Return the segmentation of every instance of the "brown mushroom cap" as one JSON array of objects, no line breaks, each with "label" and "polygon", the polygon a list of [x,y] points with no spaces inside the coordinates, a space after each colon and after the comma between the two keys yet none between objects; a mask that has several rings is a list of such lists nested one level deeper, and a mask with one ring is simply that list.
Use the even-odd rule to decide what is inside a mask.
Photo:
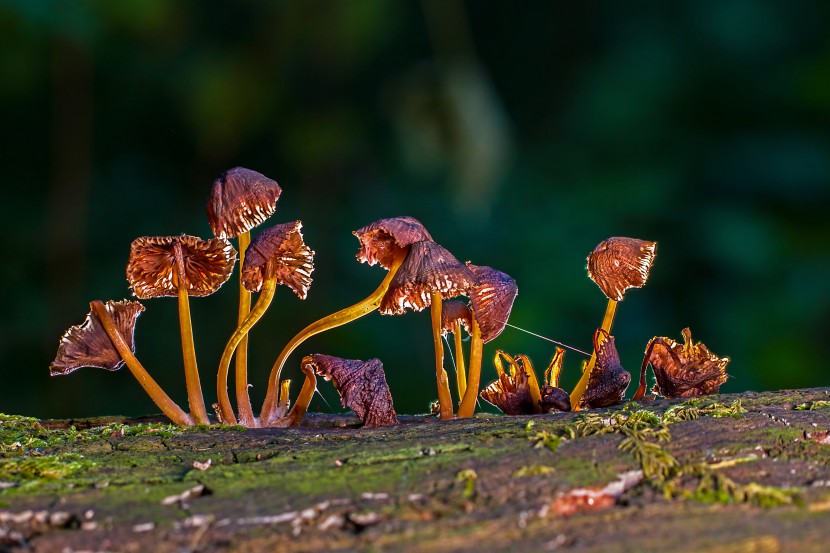
[{"label": "brown mushroom cap", "polygon": [[210,225],[216,237],[221,238],[235,237],[262,223],[274,213],[281,189],[277,182],[255,171],[241,167],[236,167],[226,171],[214,181],[206,208]]},{"label": "brown mushroom cap", "polygon": [[455,323],[459,322],[469,334],[471,332],[472,322],[471,318],[472,314],[467,304],[460,300],[451,300],[443,303],[442,308],[442,334],[446,334],[455,332]]},{"label": "brown mushroom cap", "polygon": [[327,380],[331,380],[341,397],[342,406],[351,409],[364,423],[365,428],[398,424],[390,390],[386,381],[382,362],[377,358],[366,361],[345,359],[321,354],[314,354],[304,358],[302,364],[311,363],[314,367],[315,373]]},{"label": "brown mushroom cap", "polygon": [[499,374],[499,379],[493,382],[480,392],[480,397],[498,408],[507,415],[523,415],[534,414],[536,411],[534,406],[529,383],[529,375],[523,368],[510,374],[505,373]]},{"label": "brown mushroom cap", "polygon": [[177,243],[181,246],[184,265],[185,282],[189,296],[207,296],[217,291],[229,278],[236,260],[236,251],[227,240],[217,238],[205,240],[189,235],[159,237],[142,237],[133,241],[126,272],[130,286],[137,297],[142,299],[158,297],[173,297],[178,295],[175,247]]},{"label": "brown mushroom cap", "polygon": [[543,413],[548,413],[552,410],[559,411],[571,411],[570,396],[566,391],[558,387],[550,386],[545,386],[540,390],[541,398],[541,407]]},{"label": "brown mushroom cap", "polygon": [[356,256],[359,261],[371,265],[378,263],[387,270],[391,268],[396,252],[416,242],[423,241],[431,241],[432,238],[423,225],[415,218],[408,216],[377,220],[353,232],[360,242],[360,247]]},{"label": "brown mushroom cap", "polygon": [[264,272],[269,261],[273,262],[272,266],[277,278],[277,283],[285,285],[297,294],[300,299],[305,299],[312,280],[314,251],[305,245],[301,231],[302,225],[301,221],[276,225],[262,231],[254,238],[246,251],[242,271],[242,282],[246,289],[252,292],[258,292],[261,288],[265,278]]},{"label": "brown mushroom cap", "polygon": [[488,343],[500,335],[507,323],[513,304],[518,293],[518,288],[515,280],[507,274],[487,266],[477,266],[468,262],[467,266],[475,276],[475,283],[469,291],[470,299],[470,304],[481,329],[481,339],[483,343]]},{"label": "brown mushroom cap", "polygon": [[631,380],[631,375],[622,367],[615,344],[615,337],[606,335],[603,341],[599,343],[599,335],[604,332],[600,329],[594,334],[594,341],[596,353],[596,364],[591,372],[588,385],[580,401],[580,406],[594,408],[606,407],[620,403]]},{"label": "brown mushroom cap", "polygon": [[639,288],[645,285],[656,254],[656,242],[624,237],[612,237],[600,243],[587,258],[587,268],[589,277],[596,283],[607,297],[616,301],[622,301],[625,291],[630,288]]},{"label": "brown mushroom cap", "polygon": [[646,351],[652,351],[642,366],[644,370],[646,362],[651,364],[656,381],[653,391],[658,394],[667,398],[692,397],[717,393],[721,385],[727,380],[726,367],[730,361],[729,357],[720,357],[712,353],[702,342],[694,343],[689,327],[681,331],[685,342],[681,344],[667,337],[654,337],[647,346]]},{"label": "brown mushroom cap", "polygon": [[[73,326],[61,338],[56,356],[50,367],[50,375],[55,376],[68,374],[82,367],[96,367],[114,371],[123,366],[124,362],[93,309],[82,324]],[[135,352],[134,333],[136,321],[144,308],[138,301],[106,301],[105,307],[129,348]]]},{"label": "brown mushroom cap", "polygon": [[448,299],[465,293],[474,285],[475,277],[471,270],[461,263],[446,249],[432,241],[421,241],[411,245],[407,256],[390,283],[389,289],[381,302],[379,312],[384,315],[393,315],[402,314],[409,308],[420,311],[431,305],[431,293],[440,292],[443,299]]}]

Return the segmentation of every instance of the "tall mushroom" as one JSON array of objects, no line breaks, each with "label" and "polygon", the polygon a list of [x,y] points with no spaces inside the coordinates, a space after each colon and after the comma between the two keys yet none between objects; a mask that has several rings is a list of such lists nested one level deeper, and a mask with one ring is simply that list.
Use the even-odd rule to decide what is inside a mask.
[{"label": "tall mushroom", "polygon": [[70,327],[61,339],[56,357],[50,366],[50,375],[55,376],[68,374],[82,367],[96,367],[114,371],[126,364],[133,375],[154,402],[171,421],[179,425],[192,425],[193,421],[161,388],[135,357],[134,329],[138,317],[145,309],[138,301],[109,301],[105,304],[97,300],[90,303],[91,310],[82,324]]},{"label": "tall mushroom", "polygon": [[442,321],[441,330],[443,337],[452,332],[454,336],[456,375],[456,384],[460,403],[465,393],[467,382],[466,366],[464,357],[463,344],[461,333],[462,325],[470,335],[472,331],[472,314],[467,304],[460,300],[450,300],[443,303],[442,308]]},{"label": "tall mushroom", "polygon": [[[225,423],[236,424],[227,389],[227,381],[230,362],[236,348],[269,307],[278,284],[286,285],[290,289],[301,299],[305,299],[312,282],[313,262],[314,252],[305,245],[301,231],[302,225],[300,221],[290,223],[278,224],[262,231],[251,242],[241,270],[242,282],[248,292],[260,292],[260,296],[254,307],[233,333],[224,350],[219,366],[217,377],[217,392],[220,415]],[[252,427],[257,425],[245,390],[245,401],[238,401],[239,421],[243,426]]]},{"label": "tall mushroom", "polygon": [[[262,223],[275,212],[277,202],[281,194],[281,189],[277,182],[255,171],[241,167],[235,167],[224,172],[214,181],[206,208],[208,219],[215,236],[219,238],[227,238],[238,237],[240,268],[244,264],[246,252],[251,242],[250,230]],[[248,339],[246,333],[235,350],[235,387],[237,403],[240,415],[243,420],[254,420],[248,392],[247,361],[247,351]],[[242,281],[243,274],[240,270],[238,324],[241,325],[250,312],[251,296]]]},{"label": "tall mushroom", "polygon": [[284,403],[280,396],[280,373],[289,355],[305,340],[324,331],[349,323],[376,310],[387,291],[391,282],[413,243],[424,240],[431,240],[431,236],[419,221],[412,217],[404,216],[375,221],[364,227],[353,232],[360,242],[360,247],[356,256],[359,261],[370,265],[379,264],[389,272],[375,291],[366,298],[355,304],[327,316],[309,325],[292,338],[284,347],[273,365],[269,378],[266,398],[261,411],[260,422],[263,426],[272,425],[282,415],[280,407]]},{"label": "tall mushroom", "polygon": [[177,297],[187,391],[190,410],[197,424],[209,424],[202,394],[195,353],[189,304],[189,296],[206,296],[215,292],[228,280],[236,260],[236,252],[227,240],[217,238],[205,240],[192,236],[181,235],[161,237],[142,237],[133,241],[126,271],[128,280],[135,295],[141,299],[160,297]]},{"label": "tall mushroom", "polygon": [[[600,243],[587,258],[587,270],[589,276],[609,299],[601,327],[606,335],[610,334],[617,304],[622,301],[627,289],[644,287],[656,255],[656,242],[624,237],[612,237]],[[595,349],[577,385],[571,394],[571,404],[574,411],[579,408],[581,398],[586,388],[597,359],[597,353]]]}]

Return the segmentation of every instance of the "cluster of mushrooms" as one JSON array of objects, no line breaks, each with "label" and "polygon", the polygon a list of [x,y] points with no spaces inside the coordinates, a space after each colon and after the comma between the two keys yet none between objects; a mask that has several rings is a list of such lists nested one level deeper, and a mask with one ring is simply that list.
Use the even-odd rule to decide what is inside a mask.
[{"label": "cluster of mushrooms", "polygon": [[[170,421],[183,426],[211,424],[204,400],[196,358],[188,298],[213,294],[230,278],[238,257],[240,264],[237,327],[227,342],[217,369],[217,403],[213,405],[218,423],[251,427],[289,427],[300,424],[316,389],[318,375],[332,382],[341,396],[342,405],[353,410],[367,427],[398,423],[382,365],[379,359],[360,361],[319,354],[305,355],[300,364],[305,380],[292,406],[289,381],[279,378],[288,357],[308,338],[376,311],[386,316],[430,308],[438,399],[436,410],[441,419],[472,417],[479,397],[483,345],[499,336],[506,325],[518,290],[515,280],[494,268],[463,263],[436,242],[418,220],[406,216],[379,220],[353,232],[360,242],[357,260],[389,271],[377,289],[363,300],[312,323],[291,339],[279,354],[269,374],[265,402],[257,417],[250,403],[247,358],[249,333],[271,304],[277,285],[284,285],[304,300],[312,283],[314,252],[304,243],[300,221],[273,225],[251,236],[251,230],[267,221],[273,214],[282,191],[277,182],[251,170],[239,167],[226,171],[214,181],[207,205],[208,220],[215,236],[209,240],[187,235],[137,238],[132,244],[125,274],[136,298],[177,297],[188,405],[187,413],[163,391],[135,356],[134,328],[144,306],[137,301],[94,301],[84,323],[71,327],[62,338],[50,374],[63,376],[88,365],[114,371],[125,365]],[[588,258],[588,274],[610,299],[603,323],[594,335],[594,352],[584,365],[582,378],[570,396],[558,386],[565,351],[558,347],[540,387],[529,358],[497,351],[495,364],[499,379],[483,389],[480,396],[507,414],[525,414],[606,406],[620,402],[632,377],[622,367],[610,332],[616,307],[628,288],[644,286],[655,254],[656,243],[628,238],[611,238],[600,244]],[[701,344],[693,344],[689,330],[683,330],[684,346],[666,338],[652,338],[647,347],[636,399],[645,395],[647,366],[651,364],[657,381],[653,392],[669,397],[685,397],[715,392],[726,379],[727,358],[718,358]],[[444,366],[444,337],[453,332],[456,354],[455,403]],[[233,360],[236,413],[229,397],[228,378]],[[470,336],[468,363],[463,352],[462,326]],[[239,254],[229,240],[236,237]],[[259,293],[252,306],[252,293]]]}]

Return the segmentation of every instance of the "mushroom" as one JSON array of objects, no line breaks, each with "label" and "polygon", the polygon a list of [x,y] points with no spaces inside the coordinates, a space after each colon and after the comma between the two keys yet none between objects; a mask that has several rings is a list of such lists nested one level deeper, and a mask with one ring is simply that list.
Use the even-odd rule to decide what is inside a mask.
[{"label": "mushroom", "polygon": [[547,413],[553,410],[560,411],[571,411],[570,399],[568,394],[563,389],[559,387],[559,380],[563,363],[565,350],[561,347],[557,347],[553,356],[545,373],[545,385],[541,390],[541,408],[543,413]]},{"label": "mushroom", "polygon": [[[618,302],[622,301],[625,293],[630,288],[639,288],[645,285],[655,258],[657,243],[638,239],[623,237],[612,237],[600,243],[587,258],[587,267],[588,275],[599,287],[608,299],[606,311],[600,328],[608,335],[611,331],[613,320]],[[581,378],[570,395],[573,410],[578,410],[582,395],[586,389],[593,368],[597,360],[596,349],[588,362]]]},{"label": "mushroom", "polygon": [[[465,293],[475,284],[475,277],[472,271],[458,260],[447,250],[433,241],[420,241],[411,245],[408,255],[393,278],[379,308],[381,315],[396,315],[405,313],[407,308],[418,312],[430,306],[435,355],[437,388],[441,420],[451,419],[453,415],[453,407],[446,372],[443,367],[444,351],[441,337],[442,319],[442,303],[444,299],[449,299]],[[478,327],[473,322],[473,329]]]},{"label": "mushroom", "polygon": [[685,343],[681,344],[667,337],[653,337],[647,345],[641,370],[639,387],[633,399],[638,400],[644,396],[646,389],[646,370],[650,363],[656,380],[653,390],[656,394],[669,398],[690,397],[717,393],[721,385],[727,380],[726,367],[730,361],[730,357],[720,357],[713,353],[701,342],[694,343],[690,329],[685,327],[681,332]]},{"label": "mushroom", "polygon": [[[217,377],[217,389],[219,412],[224,423],[236,424],[227,389],[227,381],[230,362],[236,348],[269,307],[274,296],[277,285],[284,284],[301,299],[305,299],[312,282],[313,262],[314,252],[305,245],[301,231],[302,225],[300,221],[276,225],[264,230],[255,237],[250,245],[241,270],[241,276],[244,288],[250,292],[260,292],[260,296],[254,307],[233,333],[224,350],[220,362]],[[250,407],[247,388],[244,393],[244,401],[239,401],[240,390],[237,389],[237,403],[239,411],[239,421],[243,426],[252,427],[257,424]]]},{"label": "mushroom", "polygon": [[178,297],[179,316],[187,391],[190,410],[197,424],[209,424],[203,400],[195,354],[188,296],[207,296],[218,290],[230,276],[236,260],[236,252],[227,240],[217,238],[205,240],[192,236],[181,235],[162,237],[142,237],[133,241],[126,271],[127,278],[134,293],[140,299],[159,297]]},{"label": "mushroom", "polygon": [[596,354],[596,365],[590,376],[587,388],[580,401],[580,407],[601,408],[621,403],[632,376],[622,367],[616,347],[614,337],[609,335],[604,329],[597,329],[593,336],[594,347]]},{"label": "mushroom", "polygon": [[468,333],[471,333],[472,327],[472,314],[467,304],[460,300],[451,300],[443,303],[442,308],[442,320],[441,331],[443,336],[449,333],[453,333],[454,337],[456,373],[456,382],[459,400],[463,398],[466,388],[467,379],[461,332],[462,325]]},{"label": "mushroom", "polygon": [[[251,242],[250,230],[262,223],[275,212],[277,202],[281,194],[281,189],[277,182],[255,171],[241,167],[236,167],[226,171],[214,180],[206,207],[208,219],[215,236],[219,238],[227,238],[238,237],[240,268],[244,264],[246,252]],[[247,351],[248,339],[246,333],[235,350],[235,387],[238,410],[242,421],[254,421],[248,391],[247,364]],[[242,281],[242,273],[240,270],[238,324],[242,325],[251,309],[251,296]]]},{"label": "mushroom", "polygon": [[[529,358],[523,354],[513,357],[501,350],[497,350],[494,359],[494,364],[499,378],[481,391],[480,397],[498,408],[507,415],[525,415],[542,413],[541,400],[538,384],[535,373]],[[510,365],[508,371],[504,370],[502,358]]]},{"label": "mushroom", "polygon": [[172,422],[179,425],[192,425],[193,421],[161,388],[140,363],[135,356],[134,330],[137,319],[144,309],[143,305],[136,301],[109,301],[105,304],[97,300],[90,303],[91,310],[82,324],[70,327],[61,339],[55,359],[50,366],[50,375],[55,376],[68,374],[82,367],[97,367],[112,371],[118,370],[125,364],[139,383],[155,403]]},{"label": "mushroom", "polygon": [[359,261],[370,265],[379,264],[389,272],[376,290],[365,299],[351,306],[329,315],[309,325],[292,338],[283,348],[273,366],[269,378],[268,387],[260,418],[260,425],[267,426],[273,423],[284,414],[284,409],[279,406],[285,404],[281,399],[279,376],[287,358],[300,344],[310,337],[325,331],[348,323],[372,312],[378,308],[392,281],[413,243],[432,238],[421,223],[412,217],[403,216],[394,218],[377,220],[364,227],[353,232],[360,242],[360,247],[356,256]]},{"label": "mushroom", "polygon": [[[470,289],[470,306],[473,312],[472,323],[469,372],[467,380],[467,388],[461,402],[457,416],[463,418],[472,416],[479,390],[483,345],[491,341],[500,335],[507,323],[513,304],[518,293],[518,288],[515,280],[507,274],[487,266],[477,266],[468,262],[467,266],[472,272],[475,278],[475,283]],[[534,395],[539,394],[538,384],[534,378],[530,385],[535,386]]]}]

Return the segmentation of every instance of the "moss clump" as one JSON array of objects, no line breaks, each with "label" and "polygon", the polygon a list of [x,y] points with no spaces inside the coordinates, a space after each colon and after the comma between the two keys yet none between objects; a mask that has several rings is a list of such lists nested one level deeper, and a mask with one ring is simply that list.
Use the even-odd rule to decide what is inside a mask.
[{"label": "moss clump", "polygon": [[0,459],[0,480],[6,481],[21,482],[43,479],[54,480],[62,479],[80,470],[95,465],[89,461],[85,461],[81,455],[73,454],[39,456],[20,458]]},{"label": "moss clump", "polygon": [[798,404],[793,407],[794,410],[814,410],[830,408],[830,401],[822,400],[817,400]]}]

